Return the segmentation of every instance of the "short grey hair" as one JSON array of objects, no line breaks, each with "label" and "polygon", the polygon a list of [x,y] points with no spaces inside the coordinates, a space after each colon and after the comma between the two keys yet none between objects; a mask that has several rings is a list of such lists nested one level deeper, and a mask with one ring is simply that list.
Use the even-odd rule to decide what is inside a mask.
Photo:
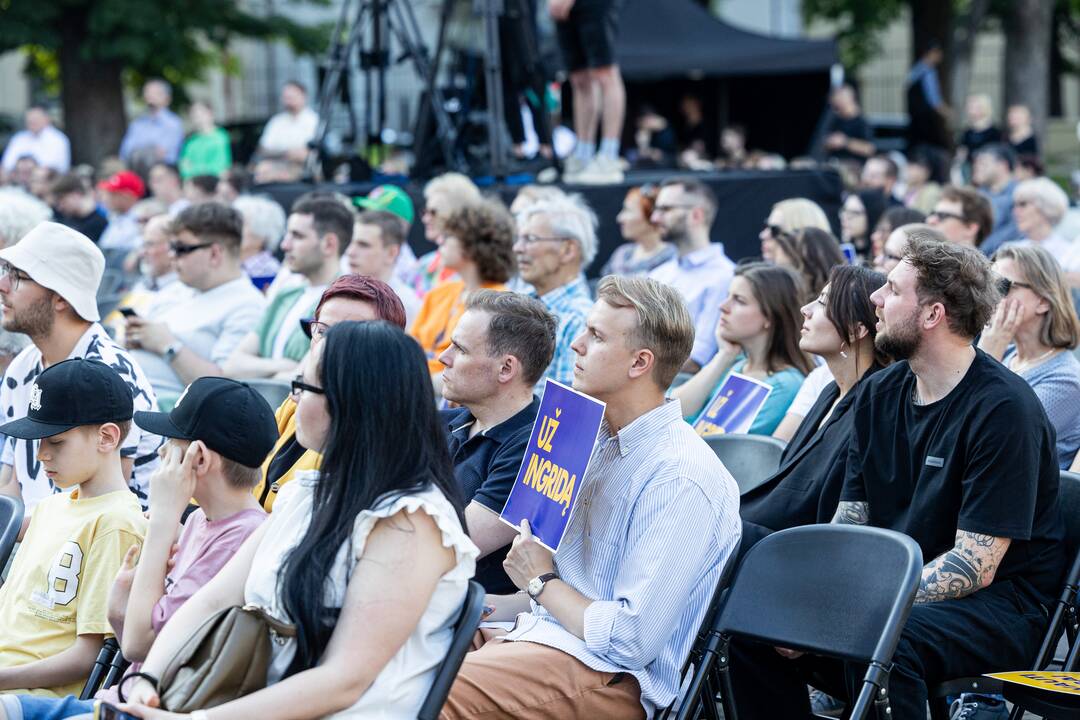
[{"label": "short grey hair", "polygon": [[266,240],[266,250],[272,253],[276,250],[285,233],[287,220],[285,212],[281,205],[266,195],[241,195],[234,200],[232,205],[243,217],[244,226],[250,229],[252,233]]},{"label": "short grey hair", "polygon": [[1022,201],[1031,202],[1035,207],[1046,219],[1050,225],[1055,226],[1063,219],[1068,209],[1068,197],[1063,189],[1050,179],[1042,177],[1021,181],[1016,187],[1013,193],[1013,202]]},{"label": "short grey hair", "polygon": [[39,224],[52,218],[52,210],[48,205],[32,195],[18,188],[0,188],[0,247],[12,245],[16,243],[32,229]]},{"label": "short grey hair", "polygon": [[526,221],[534,215],[545,215],[555,236],[573,239],[578,243],[581,251],[583,270],[589,266],[596,256],[598,248],[597,230],[598,226],[597,216],[579,194],[563,195],[538,201],[528,206],[521,214],[521,222]]}]

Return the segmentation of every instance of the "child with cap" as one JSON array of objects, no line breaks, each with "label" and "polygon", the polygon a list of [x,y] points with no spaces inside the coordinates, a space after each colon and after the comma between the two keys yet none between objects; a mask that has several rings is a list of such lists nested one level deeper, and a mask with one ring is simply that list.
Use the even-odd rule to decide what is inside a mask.
[{"label": "child with cap", "polygon": [[42,440],[36,456],[50,480],[62,491],[41,501],[16,555],[6,583],[0,589],[0,692],[15,690],[49,696],[78,693],[110,629],[107,617],[107,600],[110,587],[129,548],[140,546],[147,527],[139,502],[129,489],[121,468],[121,446],[133,416],[132,395],[122,377],[103,363],[77,358],[55,364],[38,376],[31,389],[27,416],[0,426],[0,433],[15,438]]},{"label": "child with cap", "polygon": [[[250,491],[260,475],[258,466],[277,438],[273,412],[264,399],[248,385],[219,377],[203,377],[192,383],[170,413],[136,412],[134,422],[169,438],[162,450],[163,462],[152,478],[148,529],[136,567],[136,551],[129,550],[109,596],[109,618],[125,659],[133,662],[127,674],[136,673],[158,633],[189,598],[216,575],[267,516]],[[34,720],[64,718],[92,712],[95,701],[69,696],[61,699],[30,696],[0,695],[0,717]],[[119,702],[117,686],[98,692],[97,697],[115,705]],[[177,529],[191,497],[200,505],[187,519],[177,537]]]}]

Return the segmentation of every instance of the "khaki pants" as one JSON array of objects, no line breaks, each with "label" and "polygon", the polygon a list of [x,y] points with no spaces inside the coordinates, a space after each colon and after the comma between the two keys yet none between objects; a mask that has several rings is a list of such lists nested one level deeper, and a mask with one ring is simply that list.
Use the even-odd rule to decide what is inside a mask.
[{"label": "khaki pants", "polygon": [[532,720],[644,720],[645,714],[640,702],[640,689],[636,678],[627,673],[604,673],[592,670],[572,656],[556,649],[530,642],[508,642],[500,640],[505,631],[480,630],[474,638],[474,650],[467,654],[440,716],[441,720],[517,718]]}]

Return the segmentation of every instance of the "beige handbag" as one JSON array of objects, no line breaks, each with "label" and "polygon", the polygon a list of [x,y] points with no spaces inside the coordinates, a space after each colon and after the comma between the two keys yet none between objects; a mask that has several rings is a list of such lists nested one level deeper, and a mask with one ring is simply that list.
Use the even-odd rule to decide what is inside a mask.
[{"label": "beige handbag", "polygon": [[215,707],[265,687],[271,656],[271,643],[282,643],[295,635],[295,628],[272,617],[264,609],[254,605],[228,607],[206,620],[183,646],[164,670],[156,685],[162,708],[172,712],[183,713]]}]

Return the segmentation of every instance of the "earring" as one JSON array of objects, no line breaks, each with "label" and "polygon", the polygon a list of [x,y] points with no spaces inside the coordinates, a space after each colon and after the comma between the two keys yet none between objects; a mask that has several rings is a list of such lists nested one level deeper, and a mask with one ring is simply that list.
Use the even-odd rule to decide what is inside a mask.
[{"label": "earring", "polygon": [[846,341],[841,344],[840,348],[839,353],[842,358],[847,359],[848,355],[845,349],[848,345]]}]

